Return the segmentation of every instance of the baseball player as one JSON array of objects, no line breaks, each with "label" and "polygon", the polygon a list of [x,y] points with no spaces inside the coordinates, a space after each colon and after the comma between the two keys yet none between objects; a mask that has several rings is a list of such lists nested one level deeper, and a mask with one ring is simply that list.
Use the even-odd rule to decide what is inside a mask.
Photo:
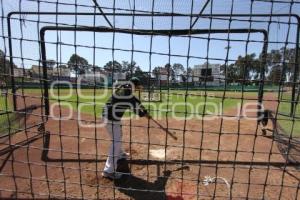
[{"label": "baseball player", "polygon": [[131,109],[137,114],[141,117],[150,117],[145,109],[141,104],[140,100],[136,98],[133,94],[135,90],[142,90],[142,86],[140,80],[134,76],[127,84],[120,85],[113,93],[112,97],[109,99],[103,109],[103,119],[106,124],[106,128],[109,135],[112,140],[112,143],[109,149],[108,155],[105,166],[103,171],[102,176],[111,179],[120,179],[123,174],[116,172],[117,166],[117,161],[123,158],[127,158],[128,154],[123,151],[122,146],[122,130],[121,119],[124,113],[127,109]]}]

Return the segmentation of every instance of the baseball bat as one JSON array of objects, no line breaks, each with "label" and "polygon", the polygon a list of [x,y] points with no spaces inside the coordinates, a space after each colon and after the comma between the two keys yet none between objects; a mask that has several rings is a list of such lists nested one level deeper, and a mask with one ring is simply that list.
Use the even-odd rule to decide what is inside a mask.
[{"label": "baseball bat", "polygon": [[174,134],[169,131],[158,122],[155,120],[150,116],[147,117],[150,119],[162,129],[167,132],[167,134],[171,136],[174,140],[177,140],[178,139]]},{"label": "baseball bat", "polygon": [[190,167],[186,165],[183,166],[172,171],[175,171],[188,170],[189,172],[190,168]]}]

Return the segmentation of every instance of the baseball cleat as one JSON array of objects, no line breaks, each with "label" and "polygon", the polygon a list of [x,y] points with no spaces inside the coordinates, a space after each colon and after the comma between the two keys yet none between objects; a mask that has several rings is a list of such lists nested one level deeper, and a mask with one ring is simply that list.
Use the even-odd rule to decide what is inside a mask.
[{"label": "baseball cleat", "polygon": [[112,180],[116,180],[121,178],[122,176],[122,174],[117,172],[107,173],[109,172],[102,172],[102,177],[107,178]]}]

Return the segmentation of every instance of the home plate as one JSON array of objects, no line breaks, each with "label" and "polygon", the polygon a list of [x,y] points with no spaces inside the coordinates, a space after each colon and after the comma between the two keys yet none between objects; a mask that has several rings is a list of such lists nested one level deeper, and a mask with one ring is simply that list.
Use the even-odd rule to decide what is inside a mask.
[{"label": "home plate", "polygon": [[150,155],[155,158],[160,159],[164,159],[165,157],[165,149],[151,149],[150,151]]}]

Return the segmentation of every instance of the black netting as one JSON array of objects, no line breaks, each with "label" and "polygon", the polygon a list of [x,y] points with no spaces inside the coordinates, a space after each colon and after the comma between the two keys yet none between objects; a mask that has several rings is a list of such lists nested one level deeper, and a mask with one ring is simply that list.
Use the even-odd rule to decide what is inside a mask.
[{"label": "black netting", "polygon": [[228,0],[143,0],[86,1],[38,0],[0,0],[1,19],[0,44],[0,199],[13,198],[153,199],[298,199],[300,150],[299,69],[299,19],[300,2],[295,0],[248,0],[242,1]]}]

